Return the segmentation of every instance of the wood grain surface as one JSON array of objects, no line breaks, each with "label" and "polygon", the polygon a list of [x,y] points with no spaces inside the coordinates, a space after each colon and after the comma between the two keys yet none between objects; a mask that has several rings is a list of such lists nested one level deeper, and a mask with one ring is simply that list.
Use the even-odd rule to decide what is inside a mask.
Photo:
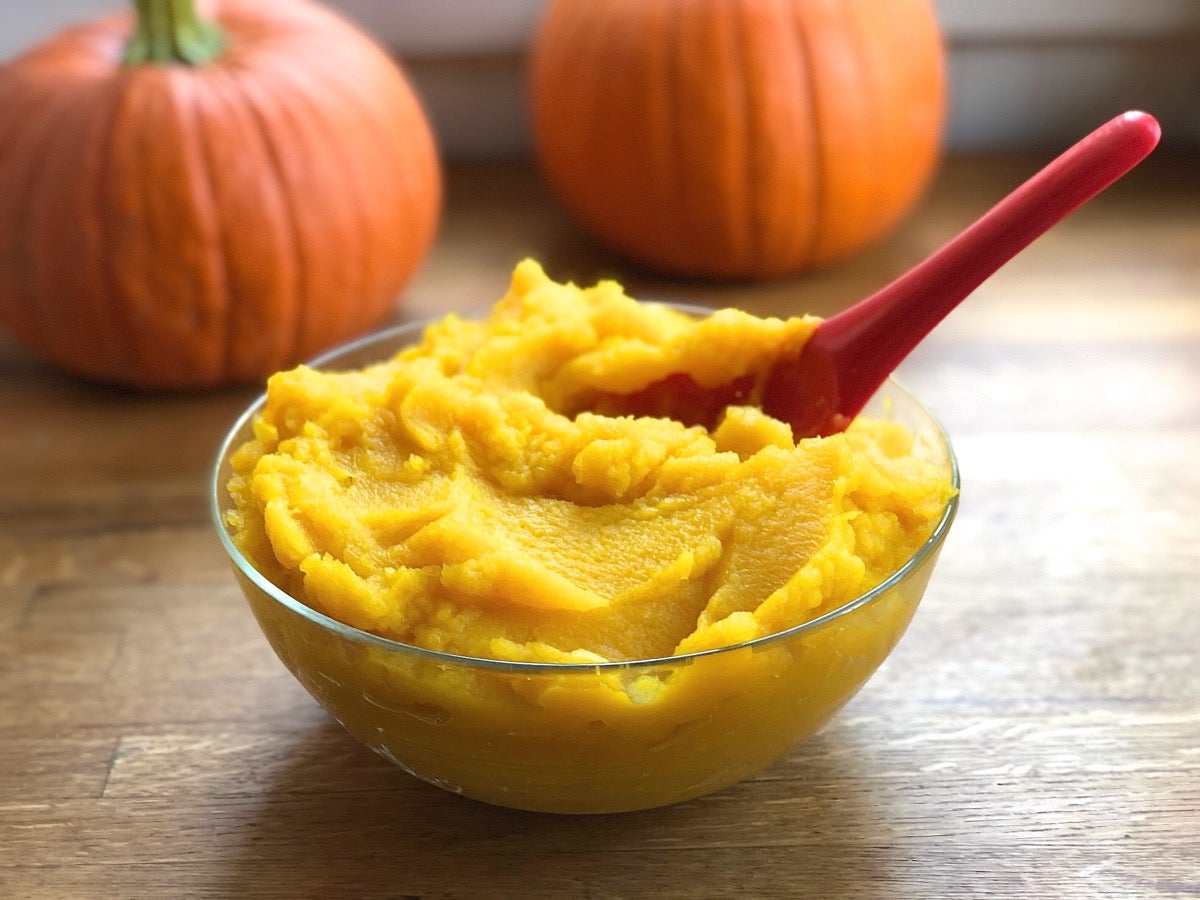
[{"label": "wood grain surface", "polygon": [[[355,743],[291,680],[258,631],[223,558],[209,519],[206,481],[219,439],[257,388],[185,396],[128,394],[61,376],[0,338],[0,897],[855,897],[1179,897],[1200,895],[1200,158],[1158,153],[1133,175],[1046,235],[950,316],[899,373],[943,421],[955,441],[964,480],[961,511],[914,626],[872,681],[822,733],[769,770],[723,793],[670,808],[620,816],[571,818],[485,807],[418,782]],[[600,251],[562,215],[530,169],[517,164],[452,168],[442,236],[396,319],[490,307],[520,256],[536,255],[558,279],[622,278],[636,295],[743,307],[759,314],[830,313],[901,273],[1036,169],[1041,159],[1025,157],[951,159],[917,214],[885,243],[834,271],[765,284],[699,285],[652,276]]]}]

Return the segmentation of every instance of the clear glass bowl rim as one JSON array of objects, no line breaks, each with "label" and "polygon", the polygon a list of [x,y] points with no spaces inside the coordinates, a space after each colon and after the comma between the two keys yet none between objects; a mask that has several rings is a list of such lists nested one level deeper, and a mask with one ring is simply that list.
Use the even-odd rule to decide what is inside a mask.
[{"label": "clear glass bowl rim", "polygon": [[[745,649],[756,650],[817,630],[868,605],[908,578],[944,543],[959,506],[960,478],[957,457],[945,429],[917,398],[893,377],[887,383],[904,395],[928,417],[946,449],[954,492],[930,535],[917,551],[884,581],[850,601],[822,615],[782,631],[722,647],[682,654],[647,659],[568,663],[501,660],[483,657],[464,656],[410,645],[355,628],[326,615],[301,602],[265,578],[236,547],[223,520],[221,497],[226,489],[223,480],[225,465],[236,438],[264,405],[267,393],[261,392],[236,420],[219,446],[209,485],[210,513],[222,547],[238,570],[259,590],[285,608],[351,642],[366,644],[391,653],[406,654],[446,665],[467,666],[519,675],[553,674],[562,675],[572,672],[623,671],[685,665],[699,659]],[[317,369],[376,345],[394,344],[404,338],[419,337],[434,320],[425,319],[404,323],[379,330],[334,347],[305,364]],[[713,310],[672,303],[663,304],[686,312],[709,314]]]}]

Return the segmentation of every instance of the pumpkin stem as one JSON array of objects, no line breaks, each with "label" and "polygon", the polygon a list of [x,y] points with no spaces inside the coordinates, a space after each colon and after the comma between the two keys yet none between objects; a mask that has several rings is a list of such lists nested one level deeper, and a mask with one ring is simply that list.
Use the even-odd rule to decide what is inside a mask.
[{"label": "pumpkin stem", "polygon": [[197,13],[194,0],[135,0],[137,18],[135,32],[126,46],[123,62],[128,67],[147,63],[168,64],[203,65],[220,55],[226,47],[226,37],[217,25]]}]

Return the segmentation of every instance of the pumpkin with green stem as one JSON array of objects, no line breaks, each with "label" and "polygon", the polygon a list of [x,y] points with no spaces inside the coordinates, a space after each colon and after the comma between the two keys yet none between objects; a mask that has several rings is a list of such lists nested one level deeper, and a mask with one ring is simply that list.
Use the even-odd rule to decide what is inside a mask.
[{"label": "pumpkin with green stem", "polygon": [[307,0],[217,0],[200,7],[191,0],[137,0],[135,10],[68,28],[0,67],[0,325],[39,356],[90,379],[144,388],[195,388],[256,380],[371,328],[388,314],[434,241],[441,198],[441,175],[432,131],[408,80],[386,52],[346,20]]}]

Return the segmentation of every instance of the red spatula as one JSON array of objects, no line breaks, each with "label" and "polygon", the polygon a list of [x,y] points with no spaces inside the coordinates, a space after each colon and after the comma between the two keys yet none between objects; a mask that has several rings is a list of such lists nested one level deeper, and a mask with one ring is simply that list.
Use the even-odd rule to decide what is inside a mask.
[{"label": "red spatula", "polygon": [[778,364],[765,381],[762,409],[792,426],[794,439],[835,433],[844,429],[905,357],[959,303],[1006,262],[1052,226],[1128,172],[1149,154],[1159,141],[1160,126],[1152,116],[1137,111],[1125,113],[1092,132],[1029,179],[948,244],[883,289],[820,324],[798,357]]}]

